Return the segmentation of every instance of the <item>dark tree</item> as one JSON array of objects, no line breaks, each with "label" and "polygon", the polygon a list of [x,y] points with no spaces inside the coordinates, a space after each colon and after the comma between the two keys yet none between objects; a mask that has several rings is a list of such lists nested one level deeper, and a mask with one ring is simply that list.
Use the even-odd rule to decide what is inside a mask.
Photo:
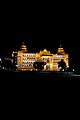
[{"label": "dark tree", "polygon": [[33,66],[36,71],[37,68],[38,71],[42,71],[44,69],[44,65],[47,63],[43,62],[34,62]]},{"label": "dark tree", "polygon": [[11,61],[12,60],[3,60],[2,66],[5,68],[9,69],[13,69],[13,65]]},{"label": "dark tree", "polygon": [[66,67],[66,64],[62,58],[60,62],[58,62],[58,67],[61,67],[61,71],[63,68],[65,71]]}]

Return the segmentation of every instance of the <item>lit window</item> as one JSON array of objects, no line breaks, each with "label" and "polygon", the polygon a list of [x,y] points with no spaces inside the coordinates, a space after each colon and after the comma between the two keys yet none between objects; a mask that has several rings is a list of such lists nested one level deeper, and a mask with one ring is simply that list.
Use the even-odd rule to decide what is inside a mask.
[{"label": "lit window", "polygon": [[18,64],[18,67],[20,67],[20,64]]},{"label": "lit window", "polygon": [[63,58],[65,56],[54,56],[54,58]]}]

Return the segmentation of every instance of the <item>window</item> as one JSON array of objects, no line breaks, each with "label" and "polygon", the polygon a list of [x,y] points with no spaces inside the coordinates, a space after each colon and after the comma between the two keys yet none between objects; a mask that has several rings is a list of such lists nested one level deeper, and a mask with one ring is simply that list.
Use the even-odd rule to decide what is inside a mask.
[{"label": "window", "polygon": [[56,62],[52,63],[55,64],[59,64]]},{"label": "window", "polygon": [[20,67],[20,64],[18,64],[18,67]]},{"label": "window", "polygon": [[54,58],[64,58],[64,56],[54,56]]},{"label": "window", "polygon": [[29,64],[26,65],[29,66]]},{"label": "window", "polygon": [[21,65],[24,66],[24,64]]}]

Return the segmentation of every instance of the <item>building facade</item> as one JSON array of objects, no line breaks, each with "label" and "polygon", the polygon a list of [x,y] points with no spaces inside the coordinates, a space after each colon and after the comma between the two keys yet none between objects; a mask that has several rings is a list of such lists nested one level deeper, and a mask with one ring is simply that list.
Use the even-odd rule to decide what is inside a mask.
[{"label": "building facade", "polygon": [[59,47],[57,52],[56,54],[52,54],[51,52],[46,50],[46,47],[42,52],[41,49],[39,53],[32,53],[28,52],[25,44],[23,43],[21,46],[20,50],[14,52],[13,50],[12,54],[13,60],[13,64],[16,65],[18,71],[19,70],[34,70],[33,63],[34,65],[34,62],[38,61],[42,61],[46,62],[46,65],[44,65],[44,71],[59,71],[60,69],[58,67],[58,63],[62,58],[66,64],[66,68],[70,67],[69,66],[69,55],[65,53],[63,48],[61,46]]}]

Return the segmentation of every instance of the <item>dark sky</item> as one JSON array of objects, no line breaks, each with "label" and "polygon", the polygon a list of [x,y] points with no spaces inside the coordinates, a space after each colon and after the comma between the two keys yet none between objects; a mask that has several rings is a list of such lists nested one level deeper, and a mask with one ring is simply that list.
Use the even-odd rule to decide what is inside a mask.
[{"label": "dark sky", "polygon": [[[11,55],[11,51],[17,48],[19,48],[23,40],[26,44],[29,52],[39,52],[40,49],[42,49],[46,48],[52,52],[52,53],[56,53],[57,49],[58,48],[60,44],[62,44],[66,52],[70,54],[71,59],[74,64],[78,61],[79,63],[80,57],[79,58],[80,51],[80,47],[79,43],[80,37],[80,33],[79,26],[80,28],[79,21],[79,17],[78,10],[72,9],[72,8],[68,10],[67,7],[65,10],[65,5],[63,9],[62,7],[60,10],[60,6],[57,10],[57,8],[49,7],[44,7],[39,9],[31,10],[31,12],[29,7],[29,9],[21,10],[20,9],[14,12],[14,10],[10,12],[10,10],[5,11],[2,15],[0,25],[1,23],[0,32],[0,54],[3,55]],[[75,58],[76,56],[77,58],[77,59]]]}]

